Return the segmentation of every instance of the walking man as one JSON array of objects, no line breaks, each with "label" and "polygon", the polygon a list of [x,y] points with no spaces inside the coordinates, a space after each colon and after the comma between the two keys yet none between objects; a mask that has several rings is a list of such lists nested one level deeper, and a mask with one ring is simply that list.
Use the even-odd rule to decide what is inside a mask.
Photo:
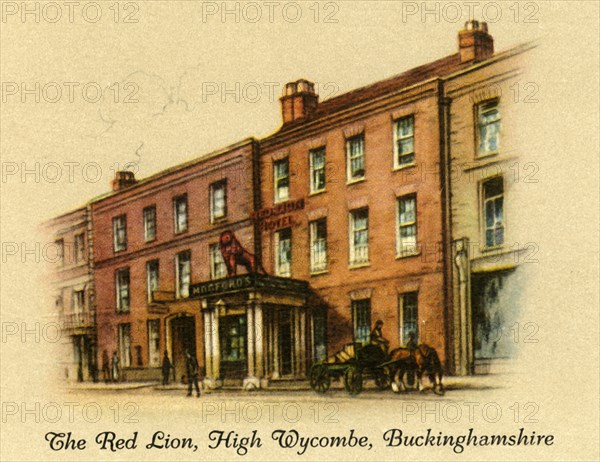
[{"label": "walking man", "polygon": [[170,370],[172,366],[172,365],[169,359],[167,351],[164,352],[162,367],[163,386],[169,385],[169,380]]},{"label": "walking man", "polygon": [[105,383],[109,383],[111,374],[110,371],[109,361],[109,357],[107,352],[105,348],[102,354],[102,367],[103,379]]},{"label": "walking man", "polygon": [[186,350],[185,354],[186,358],[186,362],[188,385],[188,391],[187,396],[192,396],[192,385],[194,385],[196,392],[196,396],[200,398],[200,390],[198,380],[198,376],[199,368],[198,363],[196,357],[190,354],[189,350]]}]

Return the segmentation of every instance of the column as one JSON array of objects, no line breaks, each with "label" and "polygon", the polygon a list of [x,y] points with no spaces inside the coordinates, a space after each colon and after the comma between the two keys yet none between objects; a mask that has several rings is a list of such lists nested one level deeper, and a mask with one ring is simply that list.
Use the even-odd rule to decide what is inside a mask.
[{"label": "column", "polygon": [[299,308],[293,308],[292,311],[293,319],[294,347],[294,352],[293,356],[294,360],[293,371],[293,375],[297,376],[301,374],[301,356],[300,358],[301,350],[300,325],[300,317]]},{"label": "column", "polygon": [[273,354],[273,369],[272,378],[277,380],[280,376],[279,369],[279,312],[277,307],[273,312],[273,348],[272,350]]},{"label": "column", "polygon": [[300,365],[299,372],[301,376],[306,376],[306,310],[302,307],[299,312],[300,336],[300,347],[299,356],[300,360],[299,365]]},{"label": "column", "polygon": [[455,282],[458,286],[456,291],[457,297],[454,306],[456,311],[454,317],[456,325],[454,330],[458,334],[458,338],[455,338],[456,345],[455,347],[457,360],[456,371],[457,375],[466,375],[470,373],[472,367],[470,345],[471,341],[470,302],[470,270],[467,239],[462,239],[454,242],[454,263],[456,270],[456,275]]},{"label": "column", "polygon": [[220,354],[219,331],[219,315],[216,309],[212,309],[210,312],[212,328],[212,364],[213,376],[216,381],[218,381],[220,377]]},{"label": "column", "polygon": [[253,302],[249,302],[247,308],[247,363],[248,369],[247,374],[250,378],[255,376],[255,360],[254,362],[255,338],[254,311]]},{"label": "column", "polygon": [[210,311],[204,310],[203,314],[204,320],[204,334],[205,356],[206,378],[209,379],[215,379],[213,369],[212,342],[212,329],[211,316]]},{"label": "column", "polygon": [[265,327],[263,321],[263,314],[261,302],[256,302],[254,309],[255,336],[256,340],[255,357],[255,369],[256,375],[261,379],[264,375],[264,359]]}]

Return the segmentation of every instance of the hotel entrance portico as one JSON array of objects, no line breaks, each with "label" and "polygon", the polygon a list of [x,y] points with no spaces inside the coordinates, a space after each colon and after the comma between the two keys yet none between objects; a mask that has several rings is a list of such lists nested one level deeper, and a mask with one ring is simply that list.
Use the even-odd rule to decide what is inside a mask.
[{"label": "hotel entrance portico", "polygon": [[286,379],[305,379],[312,350],[307,333],[307,326],[310,322],[307,301],[310,294],[308,282],[256,274],[247,274],[211,282],[193,285],[190,296],[200,300],[204,324],[205,363],[206,371],[205,384],[212,388],[220,387],[224,383],[234,385],[240,383],[247,389],[268,387],[269,380]]}]

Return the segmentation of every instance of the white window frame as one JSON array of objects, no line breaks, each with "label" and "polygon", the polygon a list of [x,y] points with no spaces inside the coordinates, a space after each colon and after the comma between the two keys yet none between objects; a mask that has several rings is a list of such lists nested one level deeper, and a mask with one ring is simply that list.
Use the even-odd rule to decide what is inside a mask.
[{"label": "white window frame", "polygon": [[127,250],[127,218],[125,214],[114,217],[112,220],[113,228],[113,248],[114,252],[118,252]]},{"label": "white window frame", "polygon": [[[157,219],[156,206],[153,206],[144,207],[143,212],[144,236],[145,242],[150,242],[156,240],[157,223]],[[150,227],[150,222],[153,221],[153,227]],[[149,219],[152,214],[152,220]]]},{"label": "white window frame", "polygon": [[[320,147],[309,151],[309,163],[310,177],[309,181],[310,185],[310,193],[314,194],[325,191],[326,187],[327,176],[326,171],[326,147]],[[322,172],[323,184],[321,188],[319,188],[315,180],[315,176],[318,172]],[[315,159],[317,155],[322,156],[322,166],[316,166]]]},{"label": "white window frame", "polygon": [[[415,143],[415,119],[413,114],[396,119],[394,122],[394,169],[400,169],[412,166],[414,166],[416,162]],[[404,141],[412,139],[412,151],[407,152],[403,152],[401,157],[405,157],[412,156],[412,162],[400,163],[400,149],[399,147]],[[410,122],[410,133],[406,134],[400,134],[400,125],[405,122]]]},{"label": "white window frame", "polygon": [[122,323],[118,325],[120,367],[124,368],[131,367],[132,356],[131,347],[131,323]]},{"label": "white window frame", "polygon": [[[369,210],[367,207],[350,211],[349,216],[349,263],[350,267],[368,265],[369,263]],[[356,225],[357,220],[355,215],[366,212],[366,226],[362,228],[357,228]],[[366,232],[366,243],[359,247],[355,243],[356,233],[360,232]],[[357,250],[361,248],[366,250]]]},{"label": "white window frame", "polygon": [[78,290],[72,290],[72,312],[75,314],[82,314],[85,309],[85,289],[80,289]]},{"label": "white window frame", "polygon": [[[505,199],[504,177],[500,176],[490,178],[486,179],[481,182],[482,212],[482,223],[484,247],[488,249],[493,248],[498,248],[504,245],[506,240]],[[486,197],[486,184],[487,184],[493,181],[499,181],[502,187],[502,192],[493,196]],[[494,224],[490,227],[487,226],[487,205],[489,202],[493,203],[494,211]],[[496,202],[498,199],[502,199],[502,214],[500,222],[496,220]],[[487,238],[487,233],[488,229],[494,231],[494,241],[493,245],[488,245]],[[502,242],[496,242],[495,229],[502,228]]]},{"label": "white window frame", "polygon": [[[210,204],[210,218],[212,224],[219,220],[226,218],[227,214],[227,180],[221,180],[211,184],[209,188]],[[216,210],[216,199],[217,195],[214,193],[218,190],[222,190],[222,194],[223,196],[222,200],[223,204],[220,210]]]},{"label": "white window frame", "polygon": [[[291,228],[287,228],[280,230],[275,233],[275,270],[276,276],[281,277],[291,277],[292,273],[292,232]],[[289,240],[289,258],[287,262],[282,261],[281,257],[283,249],[279,248],[285,240]],[[282,240],[281,237],[283,233],[289,233],[289,239]]]},{"label": "white window frame", "polygon": [[[396,205],[396,253],[397,257],[401,257],[405,256],[414,255],[419,253],[418,236],[417,196],[414,193],[398,197]],[[402,204],[411,200],[413,201],[414,219],[402,222],[401,219],[402,216],[401,211]],[[406,239],[402,237],[402,229],[413,227],[414,225],[414,238]]]},{"label": "white window frame", "polygon": [[416,299],[416,312],[415,325],[416,329],[414,341],[418,343],[419,337],[419,295],[418,291],[413,291],[399,294],[398,299],[398,306],[399,332],[400,344],[405,347],[408,340],[408,335],[405,336],[405,326],[406,322],[404,314],[405,309],[406,297],[415,295]]},{"label": "white window frame", "polygon": [[[188,228],[188,205],[187,194],[183,194],[174,198],[173,201],[174,225],[175,234],[186,232]],[[182,213],[180,209],[179,204],[185,204]],[[183,221],[179,219],[181,213],[184,218]]]},{"label": "white window frame", "polygon": [[[358,182],[364,180],[366,177],[366,166],[365,143],[365,139],[364,132],[355,136],[346,139],[346,150],[347,182],[350,183]],[[352,176],[352,160],[362,158],[363,175],[359,176]],[[354,155],[352,148],[356,140],[361,140],[361,155]]]},{"label": "white window frame", "polygon": [[76,234],[74,237],[75,257],[75,262],[78,263],[85,260],[85,232]]},{"label": "white window frame", "polygon": [[[310,268],[311,274],[315,274],[327,271],[328,267],[327,238],[327,222],[326,218],[322,218],[309,223],[310,241]],[[324,231],[325,235],[322,237],[318,237],[319,225],[324,223]]]},{"label": "white window frame", "polygon": [[[188,298],[190,293],[191,277],[191,251],[187,250],[181,252],[176,255],[176,292],[177,298]],[[187,267],[186,272],[182,273],[182,262],[181,260],[183,256],[187,256]]]},{"label": "white window frame", "polygon": [[[131,287],[130,272],[129,268],[123,268],[116,271],[115,275],[116,281],[115,280],[116,296],[117,313],[126,313],[130,311],[131,307]],[[126,280],[120,276],[126,274],[127,276]],[[125,305],[123,302],[125,299],[128,301]],[[125,293],[126,297],[123,296]]]},{"label": "white window frame", "polygon": [[[290,179],[290,171],[289,158],[285,158],[273,161],[274,199],[274,203],[280,203],[289,200],[290,196],[290,188],[291,184]],[[287,174],[281,174],[278,170],[278,166],[285,165],[287,166]],[[286,180],[287,180],[287,186],[281,186],[279,185]],[[285,194],[281,193],[285,190]]]},{"label": "white window frame", "polygon": [[[476,152],[478,157],[484,157],[496,154],[500,151],[501,131],[501,117],[499,99],[493,99],[484,101],[476,105]],[[492,135],[488,137],[482,137],[482,128],[495,126],[495,131],[494,135],[496,140],[496,149],[488,149],[487,144],[482,149],[482,144],[483,138],[487,139],[491,139]],[[491,121],[485,122],[483,120],[484,115],[494,112],[497,112],[497,117]]]},{"label": "white window frame", "polygon": [[209,245],[210,272],[211,280],[221,279],[227,276],[227,269],[220,250],[220,245],[218,243]]},{"label": "white window frame", "polygon": [[65,264],[65,246],[64,239],[61,238],[54,241],[54,243],[57,248],[57,254],[58,262],[60,266],[64,266]]},{"label": "white window frame", "polygon": [[150,319],[147,321],[148,355],[148,367],[159,367],[161,362],[160,347],[160,319]]},{"label": "white window frame", "polygon": [[[369,343],[370,339],[371,326],[372,316],[372,304],[370,298],[361,298],[363,299],[352,300],[351,303],[353,326],[353,335],[355,343],[360,341],[363,344]],[[363,330],[364,337],[358,337],[356,333],[359,333],[359,328],[357,312],[363,303],[367,303],[368,313],[368,325],[362,326]]]},{"label": "white window frame", "polygon": [[[148,303],[153,303],[153,292],[159,290],[160,276],[160,263],[157,259],[146,262],[146,281],[147,299]],[[151,270],[156,269],[155,273],[157,277],[153,278],[154,272]]]}]

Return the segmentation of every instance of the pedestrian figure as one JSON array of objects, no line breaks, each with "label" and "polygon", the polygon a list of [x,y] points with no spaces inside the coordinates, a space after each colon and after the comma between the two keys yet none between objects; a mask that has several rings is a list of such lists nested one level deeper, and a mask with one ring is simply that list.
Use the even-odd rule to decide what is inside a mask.
[{"label": "pedestrian figure", "polygon": [[170,370],[172,367],[172,365],[169,359],[167,351],[164,352],[162,367],[163,386],[169,385],[169,380]]},{"label": "pedestrian figure", "polygon": [[119,359],[116,351],[113,352],[112,361],[112,378],[113,382],[118,382],[119,380]]},{"label": "pedestrian figure", "polygon": [[102,355],[102,367],[103,379],[105,383],[109,383],[111,375],[110,371],[109,358],[107,351],[104,349]]},{"label": "pedestrian figure", "polygon": [[199,368],[198,363],[196,357],[190,354],[189,350],[186,350],[185,354],[186,358],[186,362],[188,385],[188,391],[187,396],[192,396],[192,385],[194,385],[196,392],[196,396],[200,398],[200,390],[198,380],[198,376]]}]

